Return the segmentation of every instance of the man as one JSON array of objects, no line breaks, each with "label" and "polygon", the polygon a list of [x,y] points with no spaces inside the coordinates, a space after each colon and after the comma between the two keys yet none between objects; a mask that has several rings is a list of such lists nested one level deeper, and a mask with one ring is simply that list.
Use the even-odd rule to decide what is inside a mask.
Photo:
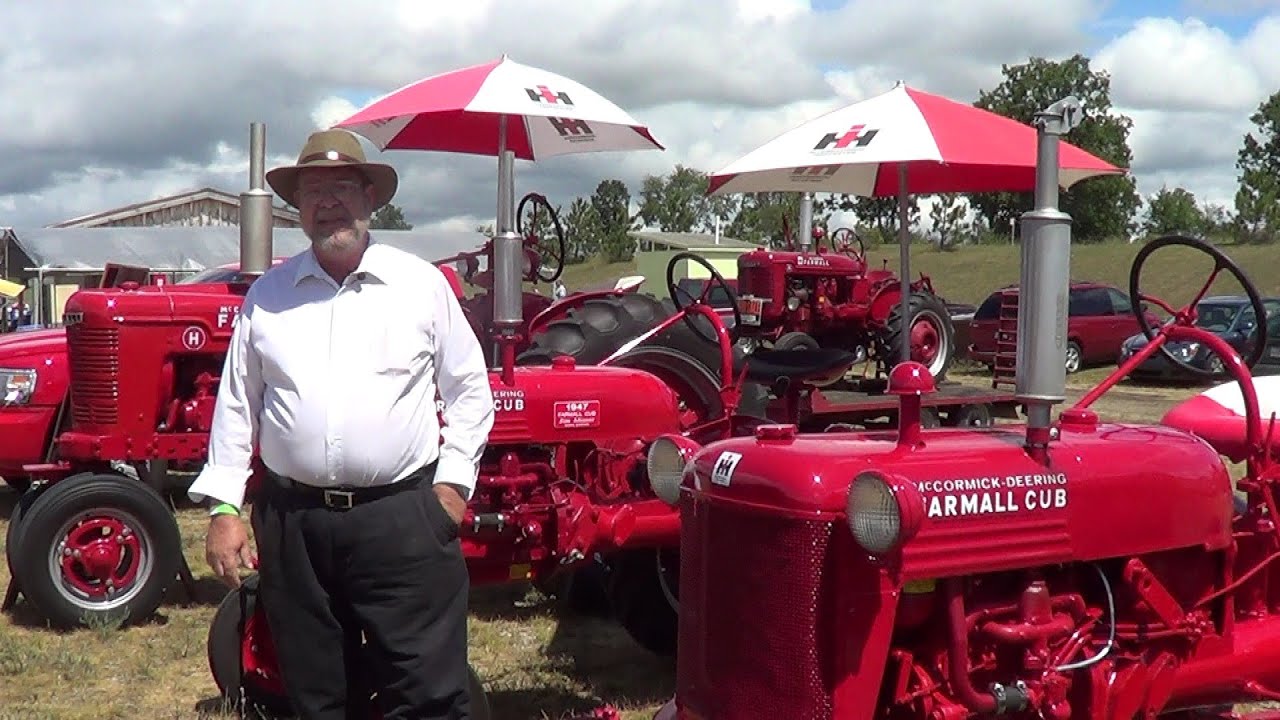
[{"label": "man", "polygon": [[[255,565],[240,512],[255,446],[266,471],[250,516],[259,552],[260,596],[277,650],[283,680],[294,709],[305,719],[367,718],[369,696],[374,691],[385,719],[455,719],[468,718],[466,625],[468,578],[457,535],[494,415],[483,352],[443,274],[432,264],[378,242],[369,234],[370,215],[393,197],[399,180],[392,167],[367,162],[357,138],[344,130],[312,133],[294,165],[273,169],[265,177],[275,192],[297,209],[312,247],[269,270],[250,287],[235,325],[217,397],[207,465],[188,491],[192,500],[213,505],[207,536],[207,559],[215,573],[233,588],[239,584],[238,569]],[[436,394],[443,400],[444,429],[437,423]],[[368,660],[358,653],[362,632],[368,644]]]}]

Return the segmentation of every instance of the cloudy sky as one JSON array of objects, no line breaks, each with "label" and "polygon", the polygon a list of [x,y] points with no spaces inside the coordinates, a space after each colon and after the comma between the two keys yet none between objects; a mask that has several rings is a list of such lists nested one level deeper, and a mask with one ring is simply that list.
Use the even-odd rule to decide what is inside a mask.
[{"label": "cloudy sky", "polygon": [[[463,2],[194,2],[190,1],[66,2],[10,2],[0,9],[0,99],[0,226],[33,227],[207,185],[238,193],[247,183],[248,124],[266,122],[269,166],[292,161],[307,133],[344,117],[372,98],[419,78],[509,55],[512,59],[569,76],[616,102],[651,129],[667,151],[578,155],[517,165],[517,195],[536,190],[564,206],[609,176],[622,178],[636,196],[644,175],[665,173],[677,163],[714,171],[787,129],[839,106],[885,91],[898,80],[966,102],[1000,82],[1000,64],[1023,62],[1032,55],[1060,58],[1082,51],[1112,75],[1113,103],[1134,120],[1132,169],[1145,196],[1164,184],[1185,186],[1203,200],[1230,204],[1235,188],[1234,158],[1252,110],[1280,85],[1280,0],[820,0],[467,0]],[[403,175],[397,202],[416,226],[471,228],[494,215],[496,164],[490,157],[402,151],[379,152],[366,145],[373,156],[393,163]]]}]

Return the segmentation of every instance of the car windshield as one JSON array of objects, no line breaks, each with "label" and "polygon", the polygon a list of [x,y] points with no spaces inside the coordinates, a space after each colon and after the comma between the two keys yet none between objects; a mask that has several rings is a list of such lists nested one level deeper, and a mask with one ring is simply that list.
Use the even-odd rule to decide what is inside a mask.
[{"label": "car windshield", "polygon": [[234,268],[212,267],[178,281],[174,284],[186,284],[219,283],[233,282],[238,278],[239,274],[238,270]]},{"label": "car windshield", "polygon": [[1212,332],[1225,332],[1230,329],[1237,315],[1243,306],[1235,304],[1207,303],[1200,303],[1196,309],[1197,316],[1196,326]]}]

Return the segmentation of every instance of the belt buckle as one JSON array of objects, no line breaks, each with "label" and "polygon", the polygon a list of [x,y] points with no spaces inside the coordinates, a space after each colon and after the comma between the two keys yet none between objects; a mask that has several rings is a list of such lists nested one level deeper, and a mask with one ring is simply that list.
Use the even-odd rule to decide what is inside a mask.
[{"label": "belt buckle", "polygon": [[[325,505],[331,509],[348,510],[354,507],[354,492],[329,489],[323,490],[323,497]],[[341,498],[341,502],[334,499]]]}]

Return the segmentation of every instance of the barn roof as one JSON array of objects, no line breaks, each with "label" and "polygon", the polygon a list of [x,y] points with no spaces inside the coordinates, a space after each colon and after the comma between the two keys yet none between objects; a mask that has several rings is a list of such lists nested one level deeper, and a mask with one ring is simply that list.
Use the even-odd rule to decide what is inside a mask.
[{"label": "barn roof", "polygon": [[[207,226],[203,227],[115,227],[93,228],[14,228],[3,236],[9,251],[9,272],[59,269],[92,272],[100,269],[108,262],[145,266],[157,269],[201,269],[239,262],[239,228],[231,226]],[[483,234],[473,231],[410,230],[406,231],[375,230],[371,233],[377,240],[433,262],[466,250],[478,249],[486,240]],[[306,250],[310,242],[299,228],[273,228],[273,256],[290,256]]]},{"label": "barn roof", "polygon": [[[145,201],[69,219],[47,226],[51,228],[93,227],[105,225],[127,218],[165,209],[175,208],[206,200],[210,200],[238,208],[240,204],[240,196],[211,187],[206,187],[177,194]],[[299,222],[299,216],[296,210],[283,205],[273,204],[272,213],[275,218],[295,224]]]}]

